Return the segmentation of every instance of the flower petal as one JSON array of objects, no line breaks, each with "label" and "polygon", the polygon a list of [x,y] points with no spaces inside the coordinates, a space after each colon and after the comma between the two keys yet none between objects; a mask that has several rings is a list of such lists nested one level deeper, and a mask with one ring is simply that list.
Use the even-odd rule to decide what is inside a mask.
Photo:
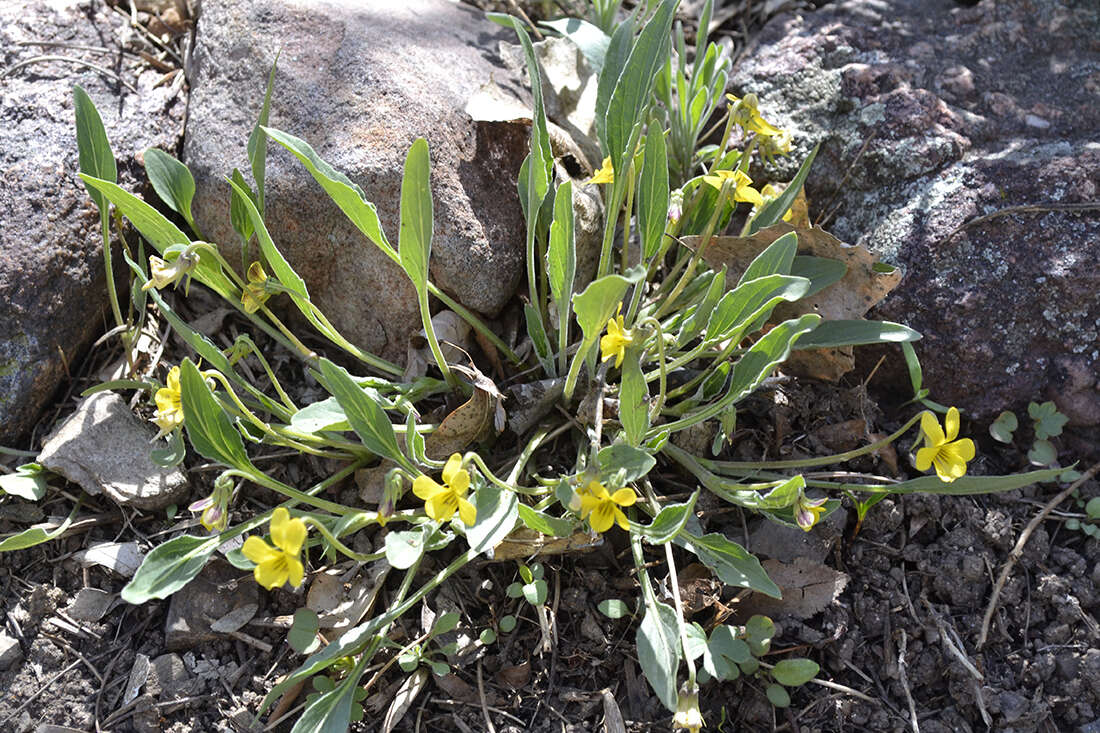
[{"label": "flower petal", "polygon": [[457,497],[452,492],[446,491],[442,491],[437,493],[426,501],[425,510],[429,517],[440,522],[445,522],[450,520],[455,513],[458,507]]},{"label": "flower petal", "polygon": [[458,512],[461,520],[468,528],[473,526],[476,521],[476,508],[471,502],[463,498],[458,498]]},{"label": "flower petal", "polygon": [[960,422],[959,411],[954,407],[950,407],[946,415],[944,424],[945,430],[945,437],[947,441],[954,441],[959,432]]},{"label": "flower petal", "polygon": [[610,500],[616,504],[624,507],[633,506],[637,500],[637,496],[633,490],[627,487],[618,490],[610,496]]},{"label": "flower petal", "polygon": [[413,485],[413,494],[422,500],[426,501],[445,489],[429,477],[425,475],[421,475],[414,480]]},{"label": "flower petal", "polygon": [[470,476],[468,471],[464,469],[459,469],[452,477],[449,483],[449,487],[457,496],[461,497],[465,496],[470,485]]},{"label": "flower petal", "polygon": [[929,446],[938,446],[946,442],[944,434],[935,416],[930,412],[925,411],[922,415],[921,420],[921,431],[924,435]]},{"label": "flower petal", "polygon": [[297,518],[290,518],[281,524],[277,535],[273,526],[272,530],[272,541],[283,551],[295,557],[299,554],[306,539],[308,531],[304,522]]},{"label": "flower petal", "polygon": [[289,576],[288,569],[281,553],[278,558],[258,565],[254,570],[254,577],[258,583],[269,590],[273,590],[282,586],[286,583]]},{"label": "flower petal", "polygon": [[442,479],[444,483],[450,485],[456,473],[462,469],[462,459],[460,453],[453,453],[446,462],[442,474]]},{"label": "flower petal", "polygon": [[613,513],[614,505],[607,502],[602,502],[593,512],[589,518],[590,525],[595,532],[602,533],[608,530],[613,525],[615,518]]},{"label": "flower petal", "polygon": [[916,456],[915,465],[918,470],[923,472],[930,469],[939,452],[939,448],[935,446],[927,446],[918,450]]},{"label": "flower petal", "polygon": [[968,438],[964,438],[953,443],[953,448],[956,456],[965,462],[972,461],[975,457],[976,453],[975,446],[972,440]]},{"label": "flower petal", "polygon": [[269,562],[280,555],[279,551],[272,547],[265,541],[259,537],[255,536],[250,536],[245,541],[241,549],[245,557],[257,565]]},{"label": "flower petal", "polygon": [[614,521],[624,530],[629,531],[629,524],[626,515],[616,505],[612,510]]},{"label": "flower petal", "polygon": [[285,560],[288,572],[288,579],[291,585],[295,587],[300,586],[304,578],[304,567],[302,562],[296,557],[286,556]]}]

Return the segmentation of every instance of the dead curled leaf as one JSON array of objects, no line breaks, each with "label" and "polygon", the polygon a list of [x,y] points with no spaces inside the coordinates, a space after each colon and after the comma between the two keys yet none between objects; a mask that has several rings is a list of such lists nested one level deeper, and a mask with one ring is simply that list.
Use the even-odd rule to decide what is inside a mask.
[{"label": "dead curled leaf", "polygon": [[512,532],[494,549],[492,559],[496,562],[527,559],[537,555],[550,555],[591,551],[602,544],[602,538],[598,536],[594,538],[586,531],[579,531],[568,537],[551,537],[526,528],[521,528]]},{"label": "dead curled leaf", "polygon": [[[746,237],[713,237],[703,255],[704,261],[715,270],[727,266],[727,285],[732,288],[753,259],[779,237],[793,231],[798,239],[798,254],[837,260],[847,265],[847,271],[841,280],[795,303],[783,304],[774,310],[773,321],[780,321],[808,313],[816,313],[828,320],[859,320],[900,283],[902,275],[900,269],[877,267],[875,257],[865,248],[858,245],[847,245],[822,229],[794,226],[784,221]],[[851,347],[846,348],[793,351],[785,366],[785,371],[797,375],[833,381],[854,368],[854,356]],[[685,237],[682,243],[694,251],[699,242],[699,237]]]},{"label": "dead curled leaf", "polygon": [[427,456],[434,460],[443,460],[455,452],[459,452],[488,434],[490,428],[493,424],[496,400],[490,393],[475,386],[474,392],[470,399],[450,413],[425,440],[425,451]]},{"label": "dead curled leaf", "polygon": [[782,590],[782,601],[755,592],[738,607],[738,613],[746,618],[754,613],[771,616],[786,615],[802,620],[808,619],[823,610],[839,596],[849,582],[849,576],[808,558],[799,557],[792,563],[783,563],[773,559],[766,560],[762,564],[769,576]]}]

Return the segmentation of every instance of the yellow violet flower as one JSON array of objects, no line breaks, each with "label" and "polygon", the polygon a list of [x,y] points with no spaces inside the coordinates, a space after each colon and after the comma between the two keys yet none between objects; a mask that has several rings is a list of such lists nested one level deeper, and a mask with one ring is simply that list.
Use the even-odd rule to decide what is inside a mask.
[{"label": "yellow violet flower", "polygon": [[605,532],[616,523],[625,530],[629,527],[626,516],[620,507],[628,507],[636,504],[637,496],[631,488],[622,488],[611,494],[606,487],[597,481],[592,481],[583,489],[579,493],[581,501],[581,517],[588,520],[593,530],[599,533]]},{"label": "yellow violet flower", "polygon": [[249,536],[242,547],[242,553],[250,560],[255,563],[254,576],[257,583],[270,590],[280,587],[289,581],[295,587],[300,585],[304,576],[304,567],[299,556],[307,536],[307,527],[301,519],[291,518],[287,508],[279,507],[274,510],[270,523],[270,533],[274,548],[258,536]]},{"label": "yellow violet flower", "polygon": [[780,134],[782,130],[768,123],[761,115],[758,108],[758,97],[752,93],[748,93],[742,99],[730,94],[725,95],[730,102],[730,112],[733,116],[734,123],[738,125],[747,132],[753,132],[767,136],[772,136]]},{"label": "yellow violet flower", "polygon": [[610,157],[605,157],[602,162],[600,169],[596,171],[592,178],[586,183],[590,184],[614,183],[614,172]]},{"label": "yellow violet flower", "polygon": [[152,420],[161,430],[154,440],[170,433],[184,423],[184,415],[182,407],[179,366],[174,366],[168,373],[166,386],[158,390],[154,397],[157,409]]},{"label": "yellow violet flower", "polygon": [[764,200],[760,193],[751,186],[752,179],[742,171],[719,170],[712,175],[703,176],[703,181],[715,188],[720,190],[727,179],[731,181],[729,189],[734,200],[751,203],[757,206],[763,205]]},{"label": "yellow violet flower", "polygon": [[938,420],[929,412],[923,413],[921,421],[921,431],[926,445],[917,451],[915,464],[918,470],[925,471],[934,466],[937,474],[942,481],[950,483],[966,474],[967,462],[975,458],[975,447],[973,441],[968,438],[957,440],[960,424],[959,411],[954,407],[950,407],[945,418],[944,429],[940,427]]},{"label": "yellow violet flower", "polygon": [[149,260],[150,278],[142,287],[142,291],[147,291],[154,288],[159,289],[178,282],[193,271],[200,259],[196,254],[184,252],[173,260],[167,261],[155,256],[150,256]]},{"label": "yellow violet flower", "polygon": [[271,295],[266,289],[267,275],[259,262],[252,262],[247,271],[248,282],[244,287],[242,295],[242,303],[246,312],[255,313],[266,301]]},{"label": "yellow violet flower", "polygon": [[465,498],[470,484],[470,476],[468,471],[462,467],[461,454],[455,453],[450,456],[442,472],[443,486],[423,474],[413,481],[413,493],[425,502],[425,510],[429,517],[440,522],[450,521],[457,511],[462,522],[468,527],[473,526],[476,520],[476,509],[472,503]]},{"label": "yellow violet flower", "polygon": [[624,318],[621,314],[622,303],[620,301],[616,316],[607,322],[607,333],[600,338],[601,361],[606,361],[614,357],[615,361],[614,366],[617,368],[621,366],[625,355],[625,350],[633,341],[633,334],[631,330],[625,328]]},{"label": "yellow violet flower", "polygon": [[775,135],[761,135],[758,141],[758,149],[762,157],[770,162],[777,156],[787,156],[791,152],[792,146],[791,134],[785,130],[779,130]]},{"label": "yellow violet flower", "polygon": [[[766,203],[777,198],[784,192],[772,183],[768,183],[760,191],[761,195]],[[793,216],[793,212],[792,208],[788,208],[782,218],[783,221],[790,222]],[[754,214],[759,210],[759,206],[754,210]]]}]

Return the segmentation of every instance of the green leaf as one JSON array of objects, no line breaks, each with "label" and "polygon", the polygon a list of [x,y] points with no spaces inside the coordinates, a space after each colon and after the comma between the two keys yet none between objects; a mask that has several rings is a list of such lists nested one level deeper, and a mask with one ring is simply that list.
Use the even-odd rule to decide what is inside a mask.
[{"label": "green leaf", "polygon": [[1028,408],[1029,416],[1033,419],[1036,438],[1043,440],[1060,435],[1064,426],[1068,421],[1068,417],[1058,411],[1054,402],[1049,401],[1041,404],[1030,402]]},{"label": "green leaf", "polygon": [[711,318],[719,301],[726,292],[726,268],[724,267],[718,272],[712,272],[701,277],[709,277],[709,283],[706,288],[703,298],[697,305],[690,316],[686,321],[677,336],[677,344],[683,347],[703,331]]},{"label": "green leaf", "polygon": [[661,248],[667,223],[670,200],[670,190],[667,153],[663,131],[657,122],[652,120],[647,131],[643,162],[638,193],[638,229],[643,251],[643,260],[647,265]]},{"label": "green leaf", "polygon": [[1012,442],[1014,432],[1018,427],[1018,420],[1014,412],[1005,410],[1001,412],[989,427],[989,432],[992,437],[999,442],[1008,444]]},{"label": "green leaf", "polygon": [[424,138],[418,138],[412,145],[407,154],[401,188],[399,243],[399,254],[402,266],[418,291],[426,289],[433,232],[433,203],[430,185],[430,161],[428,145]]},{"label": "green leaf", "polygon": [[1026,453],[1030,463],[1037,466],[1043,466],[1053,464],[1057,459],[1057,450],[1049,440],[1039,439],[1034,442],[1032,448]]},{"label": "green leaf", "polygon": [[460,620],[460,615],[456,612],[446,612],[437,617],[432,627],[431,632],[432,636],[437,636],[445,634],[457,628]]},{"label": "green leaf", "polygon": [[549,229],[549,241],[547,253],[547,273],[552,297],[557,307],[559,328],[559,351],[568,341],[568,335],[572,312],[570,308],[570,300],[573,294],[576,270],[576,253],[572,181],[566,180],[557,187],[554,202],[554,217]]},{"label": "green leaf", "polygon": [[1064,469],[1052,468],[1023,473],[997,476],[976,476],[966,475],[949,483],[941,481],[937,475],[925,476],[895,484],[877,486],[855,485],[841,485],[836,488],[852,489],[858,491],[881,491],[900,494],[915,493],[931,493],[947,495],[973,495],[1015,490],[1032,484],[1057,481]]},{"label": "green leaf", "polygon": [[821,322],[820,316],[813,314],[807,314],[795,319],[785,321],[773,328],[756,342],[738,361],[734,367],[729,393],[736,396],[731,402],[735,403],[740,399],[755,390],[779,364],[786,360],[794,344]]},{"label": "green leaf", "polygon": [[574,522],[564,519],[550,516],[521,502],[517,506],[519,519],[528,528],[546,535],[560,537],[568,537],[572,535],[575,527]]},{"label": "green leaf", "polygon": [[1085,511],[1089,518],[1094,520],[1096,519],[1100,519],[1100,497],[1093,497],[1085,504]]},{"label": "green leaf", "polygon": [[[100,116],[93,102],[85,90],[78,85],[74,85],[73,90],[77,142],[80,171],[88,176],[113,183],[117,181],[117,171],[115,159]],[[85,186],[89,194],[101,212],[106,213],[107,199],[103,192],[85,181]]]},{"label": "green leaf", "polygon": [[552,376],[556,375],[552,349],[537,308],[530,303],[524,303],[524,310],[525,321],[528,334],[531,339],[537,359],[545,372]]},{"label": "green leaf", "polygon": [[779,685],[774,683],[768,685],[765,690],[767,698],[775,707],[782,708],[786,708],[790,706],[791,702],[790,696],[786,689]]},{"label": "green leaf", "polygon": [[256,186],[256,195],[254,200],[258,209],[262,213],[265,209],[265,186],[267,143],[263,128],[269,123],[270,105],[278,60],[280,52],[277,53],[269,73],[262,106],[257,122],[250,134],[247,145],[247,150],[253,176]]},{"label": "green leaf", "polygon": [[633,446],[639,446],[650,426],[648,385],[640,363],[641,348],[632,347],[627,349],[622,367],[619,397],[619,418],[625,432],[628,443]]},{"label": "green leaf", "polygon": [[641,280],[645,273],[644,268],[634,268],[623,274],[610,274],[592,281],[582,292],[572,296],[573,308],[584,335],[585,343],[590,345],[598,339],[608,321],[615,313],[629,286]]},{"label": "green leaf", "polygon": [[[191,241],[184,233],[150,205],[111,182],[80,174],[86,185],[100,192],[115,205],[122,214],[131,222],[141,235],[163,255],[166,249],[173,245],[187,245]],[[213,290],[227,300],[233,302],[240,298],[237,290],[221,271],[220,266],[211,254],[199,251],[199,263],[192,272],[192,277]]]},{"label": "green leaf", "polygon": [[29,501],[38,501],[44,497],[48,486],[46,479],[46,471],[40,464],[32,462],[18,466],[14,473],[0,475],[0,492],[19,497]]},{"label": "green leaf", "polygon": [[311,404],[301,409],[291,417],[290,427],[299,433],[313,434],[323,431],[334,431],[338,432],[347,431],[352,429],[343,408],[339,404],[334,396]]},{"label": "green leaf", "polygon": [[598,456],[598,463],[601,477],[606,478],[625,470],[625,481],[629,482],[638,480],[646,475],[656,464],[656,460],[649,452],[624,443],[617,443],[600,449]]},{"label": "green leaf", "polygon": [[351,426],[365,446],[375,454],[388,458],[402,465],[407,465],[408,461],[400,451],[392,425],[383,408],[355,383],[346,370],[323,358],[319,364],[326,388],[335,398],[344,411]]},{"label": "green leaf", "polygon": [[659,545],[665,544],[672,540],[686,524],[693,515],[694,508],[699,492],[695,491],[688,502],[668,504],[661,509],[649,525],[637,527],[637,532],[647,541],[652,544]]},{"label": "green leaf", "polygon": [[795,232],[788,232],[775,240],[754,258],[740,278],[739,285],[754,279],[775,275],[790,275],[797,249],[797,236]]},{"label": "green leaf", "polygon": [[76,509],[59,525],[34,526],[20,532],[7,535],[0,535],[0,552],[23,550],[52,540],[62,535],[70,526],[76,514]]},{"label": "green leaf", "polygon": [[852,320],[828,320],[823,322],[810,332],[800,338],[795,348],[804,349],[915,341],[921,339],[921,334],[912,329],[900,324],[882,321]]},{"label": "green leaf", "polygon": [[223,541],[219,536],[201,537],[182,535],[166,542],[153,549],[145,558],[134,576],[121,592],[121,598],[129,604],[140,605],[150,600],[166,598],[182,588],[199,574],[211,556]]},{"label": "green leaf", "polygon": [[784,301],[793,302],[803,298],[810,288],[810,281],[801,277],[774,274],[745,281],[725,294],[714,309],[707,324],[705,335],[706,340],[718,340],[737,339],[750,323],[756,323],[766,320],[777,305]]},{"label": "green leaf", "polygon": [[722,680],[734,680],[740,676],[739,664],[747,662],[751,659],[751,654],[748,644],[737,636],[733,629],[727,625],[721,625],[714,629],[707,645],[707,654],[704,658],[704,669],[715,678]]},{"label": "green leaf", "polygon": [[600,602],[597,607],[600,612],[609,618],[614,619],[619,619],[631,615],[631,610],[627,603],[618,599],[607,599]]},{"label": "green leaf", "polygon": [[676,542],[692,552],[726,584],[749,588],[778,599],[782,597],[779,587],[770,579],[757,558],[738,544],[719,533],[714,533],[698,536],[682,530],[676,537]]},{"label": "green leaf", "polygon": [[167,444],[155,449],[150,452],[150,460],[159,467],[167,469],[179,465],[186,456],[186,445],[181,435],[181,431],[172,431],[167,437]]},{"label": "green leaf", "polygon": [[517,624],[517,620],[514,615],[508,614],[501,618],[499,626],[502,633],[509,633],[514,630]]},{"label": "green leaf", "polygon": [[425,531],[420,528],[412,530],[397,532],[389,532],[385,537],[384,543],[386,560],[393,567],[397,569],[407,569],[413,566],[423,556],[425,548]]},{"label": "green leaf", "polygon": [[539,22],[539,24],[557,32],[571,40],[580,50],[594,71],[599,74],[603,66],[610,41],[610,37],[598,27],[584,20],[576,18],[564,18],[559,20]]},{"label": "green leaf", "polygon": [[495,548],[514,528],[518,518],[518,498],[514,492],[503,490],[494,484],[489,483],[477,492],[474,503],[477,511],[476,521],[473,527],[467,528],[466,534],[470,547],[478,553],[486,553]]},{"label": "green leaf", "polygon": [[602,69],[598,76],[597,93],[595,108],[595,119],[597,135],[603,151],[609,151],[606,130],[607,111],[613,93],[629,57],[633,45],[634,25],[634,16],[632,15],[616,27],[611,36],[605,53]]},{"label": "green leaf", "polygon": [[193,230],[196,228],[193,220],[191,208],[195,190],[195,183],[191,172],[185,165],[169,154],[157,148],[149,148],[144,153],[143,158],[146,172],[154,189],[162,201],[186,220]]},{"label": "green leaf", "polygon": [[240,433],[235,429],[227,414],[211,392],[209,387],[193,362],[185,358],[180,367],[181,402],[184,414],[184,423],[191,443],[195,450],[208,459],[241,470],[248,470],[251,466]]},{"label": "green leaf", "polygon": [[525,599],[530,605],[537,606],[545,603],[547,597],[548,589],[546,582],[542,580],[539,580],[534,582],[524,585],[522,591]]},{"label": "green leaf", "polygon": [[250,240],[254,233],[254,228],[243,199],[247,196],[255,205],[256,201],[255,195],[238,169],[234,168],[230,178],[235,185],[231,185],[230,221],[233,228],[238,234],[245,245]]},{"label": "green leaf", "polygon": [[624,175],[629,165],[632,152],[629,148],[636,126],[642,121],[646,109],[651,101],[651,95],[656,77],[668,60],[671,42],[670,37],[672,21],[679,0],[664,0],[643,28],[632,48],[612,93],[606,111],[606,150],[611,159],[616,176]]},{"label": "green leaf", "polygon": [[796,255],[793,260],[789,275],[803,277],[810,280],[810,286],[803,297],[809,297],[834,284],[842,279],[847,272],[848,268],[846,264],[836,259],[804,255]]},{"label": "green leaf", "polygon": [[301,607],[294,612],[292,625],[287,636],[287,641],[291,648],[301,654],[308,653],[308,650],[316,644],[317,640],[316,636],[319,629],[319,618],[317,612],[309,608]]},{"label": "green leaf", "polygon": [[798,172],[783,192],[777,197],[764,205],[750,223],[747,235],[751,235],[780,221],[790,208],[805,182],[820,145],[817,144],[801,166]]},{"label": "green leaf", "polygon": [[798,687],[812,680],[821,669],[815,661],[803,658],[783,659],[776,664],[771,673],[776,682],[787,687]]},{"label": "green leaf", "polygon": [[265,134],[291,152],[306,168],[341,210],[362,233],[397,264],[401,264],[398,254],[389,243],[383,232],[375,206],[367,201],[361,188],[318,156],[308,143],[290,134],[265,126],[260,126]]},{"label": "green leaf", "polygon": [[775,637],[776,629],[772,619],[765,616],[757,614],[750,617],[745,627],[745,638],[753,655],[757,657],[762,656],[768,652],[771,640]]},{"label": "green leaf", "polygon": [[677,675],[681,654],[676,613],[671,607],[659,601],[647,599],[645,615],[636,633],[636,646],[639,663],[646,678],[659,699],[671,711],[675,711],[677,704]]},{"label": "green leaf", "polygon": [[358,663],[351,673],[332,690],[321,694],[308,705],[293,727],[290,733],[346,733],[350,725],[356,694],[359,689],[358,684],[367,665]]},{"label": "green leaf", "polygon": [[497,639],[496,633],[490,628],[485,628],[479,635],[480,642],[484,645],[494,644]]}]

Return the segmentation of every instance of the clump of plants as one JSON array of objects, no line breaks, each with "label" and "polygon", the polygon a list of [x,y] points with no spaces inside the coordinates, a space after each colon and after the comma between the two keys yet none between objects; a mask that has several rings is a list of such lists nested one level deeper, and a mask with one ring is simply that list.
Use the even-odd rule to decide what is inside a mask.
[{"label": "clump of plants", "polygon": [[[512,343],[430,281],[433,226],[429,147],[422,138],[411,145],[405,161],[396,247],[364,191],[318,156],[308,142],[267,125],[274,69],[248,147],[253,182],[231,171],[232,223],[240,242],[207,242],[190,214],[195,185],[186,166],[158,150],[146,153],[147,172],[159,197],[189,225],[186,233],[150,204],[117,186],[106,132],[87,94],[76,92],[82,178],[101,212],[107,252],[112,219],[130,272],[130,298],[121,304],[112,284],[112,309],[132,366],[131,379],[100,388],[143,391],[159,433],[154,455],[163,466],[181,462],[189,451],[222,468],[207,496],[191,505],[206,533],[177,535],[153,549],[121,595],[131,604],[167,597],[187,585],[226,542],[240,545],[225,557],[267,590],[303,585],[312,561],[342,557],[367,565],[385,564],[400,576],[390,608],[368,611],[357,624],[321,644],[314,613],[297,613],[287,640],[304,658],[270,690],[257,715],[309,680],[311,690],[293,731],[339,731],[361,716],[367,670],[396,665],[412,682],[447,672],[455,615],[440,615],[428,635],[396,646],[389,632],[456,572],[518,540],[608,537],[628,544],[638,583],[637,651],[641,669],[676,726],[697,732],[703,724],[699,701],[707,681],[757,677],[778,707],[820,670],[810,659],[789,657],[765,663],[774,627],[764,616],[707,629],[685,620],[676,573],[687,562],[700,562],[722,583],[777,597],[781,591],[750,552],[711,524],[697,502],[702,492],[775,522],[810,530],[850,495],[863,510],[884,496],[922,491],[960,495],[1005,490],[1055,478],[1056,470],[997,477],[967,475],[975,443],[961,436],[958,410],[918,411],[890,436],[846,453],[798,460],[729,460],[741,406],[796,355],[873,343],[909,343],[920,335],[901,324],[821,317],[811,299],[841,283],[849,267],[836,259],[800,253],[800,243],[821,233],[798,219],[799,196],[814,154],[785,187],[760,187],[748,173],[754,161],[791,154],[791,135],[765,119],[754,96],[726,96],[727,57],[705,35],[712,3],[706,2],[694,61],[673,23],[677,0],[663,0],[618,22],[606,2],[594,4],[602,39],[596,115],[603,165],[587,185],[602,186],[607,221],[593,276],[579,272],[572,181],[555,179],[536,54],[524,26],[507,15],[493,18],[514,29],[525,54],[533,95],[530,149],[516,181],[526,221],[525,334]],[[369,242],[402,268],[415,288],[432,365],[427,375],[405,380],[404,369],[350,343],[312,302],[306,283],[284,257],[264,222],[265,160],[269,140],[292,153]],[[211,290],[254,330],[220,349],[180,316],[165,290],[184,298],[197,286]],[[911,434],[914,464],[926,476],[905,480],[818,470],[873,453]],[[268,474],[251,456],[272,447],[333,460],[340,468],[310,487],[292,486]],[[136,336],[153,316],[166,322],[194,354],[156,376],[142,374]],[[501,377],[514,385],[539,382],[565,410],[546,410],[518,431],[507,428],[507,411],[525,406],[502,403]],[[433,317],[447,309],[468,323],[494,355],[448,362]],[[364,467],[381,467],[383,490],[378,506],[346,505],[322,495]],[[272,349],[293,355],[328,396],[310,404],[298,404],[271,365]],[[548,591],[541,564],[527,560],[506,595],[526,602],[541,621]],[[685,499],[675,501],[653,472],[659,462],[696,487]],[[456,437],[423,417],[442,406],[472,428]],[[258,486],[282,496],[281,504],[258,513],[240,499]],[[472,643],[490,644],[517,624],[510,614]],[[312,327],[308,337],[294,332],[278,314],[292,308]],[[659,599],[653,577],[659,566],[672,598]],[[372,553],[355,550],[360,532],[376,537]],[[689,433],[706,435],[702,451],[679,439]],[[440,569],[426,578],[420,567],[430,553]],[[123,239],[122,218],[140,234],[140,242]]]}]

